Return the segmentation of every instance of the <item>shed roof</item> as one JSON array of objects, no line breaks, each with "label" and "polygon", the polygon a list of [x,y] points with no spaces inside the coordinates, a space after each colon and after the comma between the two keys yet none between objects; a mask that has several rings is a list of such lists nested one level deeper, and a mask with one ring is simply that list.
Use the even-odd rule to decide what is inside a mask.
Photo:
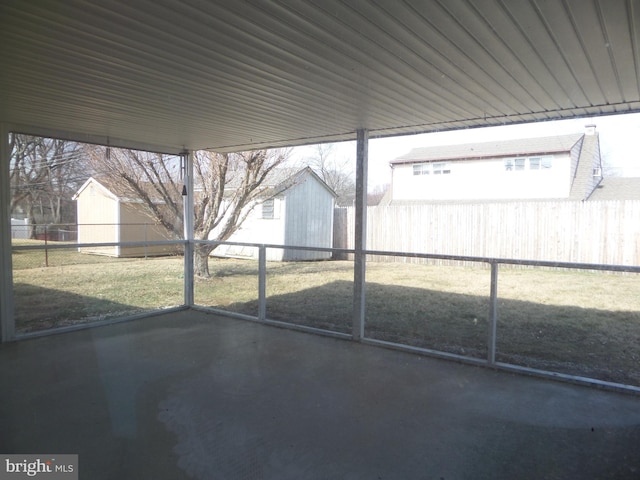
[{"label": "shed roof", "polygon": [[[99,187],[106,196],[123,203],[142,203],[142,199],[138,198],[134,198],[122,194],[118,185],[109,178],[105,176],[96,177],[90,176],[73,196],[71,200],[77,200],[80,195],[85,191],[88,186],[95,185]],[[153,193],[153,190],[148,182],[141,182],[140,185],[146,190]],[[158,204],[164,203],[164,201],[160,199],[152,199],[153,203]]]},{"label": "shed roof", "polygon": [[[333,189],[326,184],[326,183],[311,167],[307,166],[300,169],[284,167],[275,168],[265,179],[261,186],[263,193],[261,196],[266,196],[268,197],[281,194],[285,192],[306,178],[311,177],[327,190],[332,196],[336,197],[337,195]],[[227,187],[230,191],[238,187],[241,178],[233,178]]]},{"label": "shed roof", "polygon": [[503,141],[484,142],[455,145],[450,145],[416,148],[390,162],[392,165],[396,164],[450,160],[469,160],[501,157],[550,154],[568,152],[583,138],[584,134],[570,134],[568,135],[507,140]]},{"label": "shed roof", "polygon": [[171,153],[189,149],[228,151],[355,139],[357,129],[367,129],[371,137],[640,111],[640,8],[634,0],[564,0],[476,1],[408,0],[401,2],[334,0],[289,0],[260,2],[145,0],[65,0],[0,0],[0,119],[13,131]]},{"label": "shed roof", "polygon": [[80,195],[91,185],[95,185],[102,190],[103,193],[114,200],[120,200],[120,197],[113,192],[110,188],[106,186],[106,182],[103,180],[99,181],[93,176],[87,179],[72,197],[72,200],[77,200]]}]

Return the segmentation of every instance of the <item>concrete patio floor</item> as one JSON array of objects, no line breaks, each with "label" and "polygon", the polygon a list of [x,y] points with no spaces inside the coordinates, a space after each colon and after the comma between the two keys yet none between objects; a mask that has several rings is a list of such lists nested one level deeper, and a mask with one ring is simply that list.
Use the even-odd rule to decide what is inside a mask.
[{"label": "concrete patio floor", "polygon": [[0,345],[0,453],[79,454],[80,479],[436,479],[640,479],[640,397],[484,369],[361,344],[192,311],[185,311],[135,321]]}]

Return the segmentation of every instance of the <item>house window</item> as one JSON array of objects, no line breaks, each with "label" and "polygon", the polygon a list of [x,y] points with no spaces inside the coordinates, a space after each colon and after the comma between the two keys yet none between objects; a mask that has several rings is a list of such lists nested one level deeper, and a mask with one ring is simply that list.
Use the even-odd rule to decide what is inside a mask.
[{"label": "house window", "polygon": [[425,163],[421,163],[419,164],[414,164],[413,167],[413,175],[427,175],[430,173],[429,168],[429,164]]},{"label": "house window", "polygon": [[541,161],[540,157],[534,157],[529,159],[529,166],[530,170],[539,170],[541,167]]},{"label": "house window", "polygon": [[506,172],[507,171],[520,171],[525,170],[525,166],[526,160],[525,158],[515,158],[513,159],[505,159],[504,163]]},{"label": "house window", "polygon": [[262,218],[265,219],[273,219],[274,217],[274,199],[268,199],[262,202]]},{"label": "house window", "polygon": [[433,166],[433,173],[434,175],[445,174],[450,174],[451,172],[450,167],[445,163],[434,163]]},{"label": "house window", "polygon": [[523,158],[505,159],[504,161],[505,171],[521,171],[525,170],[528,162],[528,166],[529,170],[543,170],[551,168],[552,164],[552,157],[531,157],[527,158]]},{"label": "house window", "polygon": [[517,158],[515,159],[514,160],[514,170],[517,171],[521,171],[525,169],[525,165],[526,159],[524,158]]},{"label": "house window", "polygon": [[543,170],[551,168],[552,162],[552,157],[530,157],[529,160],[529,170]]},{"label": "house window", "polygon": [[445,163],[422,163],[418,164],[413,164],[413,175],[428,175],[432,173],[434,175],[447,174],[451,173],[450,167]]}]

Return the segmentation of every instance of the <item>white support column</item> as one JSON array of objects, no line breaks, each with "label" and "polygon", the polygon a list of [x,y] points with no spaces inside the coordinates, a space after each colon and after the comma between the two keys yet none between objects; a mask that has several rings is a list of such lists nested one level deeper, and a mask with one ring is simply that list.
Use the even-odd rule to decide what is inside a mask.
[{"label": "white support column", "polygon": [[[120,198],[116,198],[114,205],[115,210],[114,214],[115,222],[115,235],[112,241],[119,244],[122,240],[121,233],[121,207],[122,207]],[[119,258],[122,252],[120,245],[114,246],[115,256]]]},{"label": "white support column", "polygon": [[194,306],[194,204],[193,167],[193,151],[188,151],[183,154],[184,175],[183,204],[183,208],[184,240],[186,241],[184,251],[184,302],[186,306]]},{"label": "white support column", "polygon": [[354,311],[352,335],[354,340],[360,340],[364,337],[365,317],[365,284],[366,256],[364,252],[366,248],[367,190],[368,152],[368,132],[364,130],[357,130],[356,180],[355,213],[354,280]]},{"label": "white support column", "polygon": [[258,319],[262,321],[266,320],[266,248],[263,244],[259,248],[258,263],[259,267],[258,290]]},{"label": "white support column", "polygon": [[495,365],[496,361],[496,344],[498,313],[498,263],[492,260],[491,265],[490,298],[489,313],[488,345],[488,356],[487,360],[490,365]]},{"label": "white support column", "polygon": [[10,167],[9,132],[6,124],[0,124],[0,342],[5,342],[13,340],[15,336],[15,323],[13,294],[12,261],[10,208]]}]

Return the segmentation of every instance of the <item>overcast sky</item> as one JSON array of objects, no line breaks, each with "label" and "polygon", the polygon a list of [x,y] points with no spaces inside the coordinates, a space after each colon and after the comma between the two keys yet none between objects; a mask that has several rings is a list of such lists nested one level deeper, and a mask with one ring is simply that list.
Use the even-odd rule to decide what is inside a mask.
[{"label": "overcast sky", "polygon": [[[594,124],[599,135],[602,156],[610,175],[640,176],[640,114],[628,114],[600,117],[590,117],[567,120],[497,127],[481,128],[378,139],[371,139],[369,143],[369,190],[373,186],[389,183],[390,177],[389,162],[414,148],[439,145],[494,141],[499,140],[580,133],[585,131],[585,125]],[[355,167],[355,142],[344,142],[335,146],[334,153],[338,158],[351,158]],[[313,147],[297,147],[293,154],[302,158],[306,155],[313,155]]]}]

